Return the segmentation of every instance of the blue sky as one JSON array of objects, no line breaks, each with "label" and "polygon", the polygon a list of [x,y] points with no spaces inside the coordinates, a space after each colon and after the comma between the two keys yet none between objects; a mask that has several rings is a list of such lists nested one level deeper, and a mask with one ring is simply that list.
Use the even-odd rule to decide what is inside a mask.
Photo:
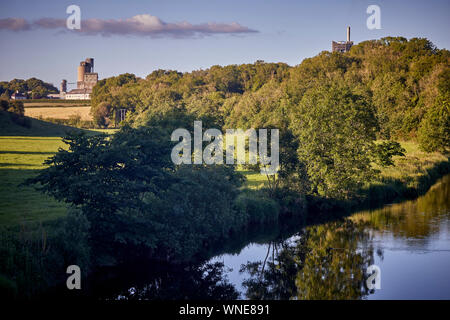
[{"label": "blue sky", "polygon": [[[239,24],[241,28],[247,28],[258,32],[203,34],[176,37],[169,35],[162,35],[156,38],[146,35],[88,35],[75,32],[39,28],[22,31],[13,31],[0,28],[2,47],[0,54],[0,80],[36,77],[59,86],[60,79],[66,79],[70,82],[76,82],[76,68],[79,62],[87,57],[95,57],[95,69],[101,79],[127,72],[143,77],[157,69],[172,69],[183,71],[208,68],[213,65],[251,63],[259,59],[269,62],[283,62],[293,65],[299,64],[304,58],[311,57],[324,50],[330,50],[332,40],[345,40],[347,24],[351,26],[352,40],[356,42],[388,36],[427,37],[439,48],[450,48],[450,9],[450,0],[407,1],[393,0],[384,1],[346,0],[287,1],[261,0],[157,0],[153,1],[135,0],[118,0],[22,1],[0,0],[0,19],[11,18],[21,18],[31,22],[42,18],[67,19],[66,8],[72,4],[80,6],[82,22],[89,19],[115,20],[124,19],[143,14],[155,16],[167,23],[187,22],[192,25],[201,25],[207,23]],[[366,9],[371,3],[381,7],[381,30],[369,30],[366,26]]]}]

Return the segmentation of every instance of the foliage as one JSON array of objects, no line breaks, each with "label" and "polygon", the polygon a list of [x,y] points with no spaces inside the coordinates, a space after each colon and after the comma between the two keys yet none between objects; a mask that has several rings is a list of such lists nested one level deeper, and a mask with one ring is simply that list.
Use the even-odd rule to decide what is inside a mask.
[{"label": "foliage", "polygon": [[42,190],[58,199],[80,207],[91,224],[91,237],[94,248],[104,255],[108,254],[120,259],[121,254],[130,254],[129,247],[134,248],[133,253],[156,256],[166,259],[181,259],[193,256],[203,244],[227,236],[229,232],[244,225],[245,217],[234,209],[234,200],[243,181],[242,177],[230,166],[185,166],[175,167],[170,158],[170,151],[173,145],[170,141],[170,134],[173,128],[178,126],[176,118],[166,119],[166,128],[163,121],[156,126],[150,121],[148,125],[137,128],[125,127],[112,137],[104,135],[88,136],[81,134],[71,135],[64,139],[70,150],[60,150],[56,155],[45,162],[48,167],[28,183],[40,184]]},{"label": "foliage", "polygon": [[0,112],[4,112],[4,111],[8,112],[11,120],[15,123],[23,127],[30,128],[31,128],[32,123],[30,119],[24,116],[24,110],[25,112],[24,106],[22,101],[16,101],[0,100]]},{"label": "foliage", "polygon": [[88,240],[89,224],[84,216],[75,210],[71,210],[66,217],[52,222],[51,225],[45,226],[41,224],[37,225],[24,225],[19,232],[13,229],[2,228],[0,243],[0,272],[3,276],[1,291],[8,290],[14,298],[28,298],[40,294],[61,282],[65,277],[65,270],[68,265],[77,264],[87,273],[90,267],[90,250]]},{"label": "foliage", "polygon": [[267,197],[260,193],[253,191],[254,192],[248,191],[240,194],[236,201],[236,206],[242,215],[246,216],[249,224],[260,224],[272,222],[278,220],[279,206],[276,201]]},{"label": "foliage", "polygon": [[406,149],[402,148],[401,144],[395,141],[384,141],[374,146],[372,153],[376,163],[383,167],[394,166],[394,162],[392,158],[394,156],[405,156]]},{"label": "foliage", "polygon": [[337,198],[349,198],[366,182],[372,180],[374,172],[371,167],[369,154],[375,139],[377,124],[373,111],[362,96],[354,93],[347,87],[332,85],[324,85],[307,91],[292,116],[292,129],[299,142],[298,155],[301,162],[305,163],[308,176],[311,183],[312,192],[323,196]]},{"label": "foliage", "polygon": [[426,152],[440,151],[444,153],[450,149],[450,103],[449,94],[445,97],[441,96],[437,97],[436,101],[432,107],[427,112],[420,124],[418,133],[421,146]]},{"label": "foliage", "polygon": [[[355,190],[370,179],[374,172],[369,169],[370,150],[373,150],[372,159],[382,165],[392,165],[391,157],[402,152],[392,144],[375,147],[371,142],[374,138],[393,141],[415,139],[419,133],[422,144],[432,141],[429,136],[446,138],[445,118],[437,123],[435,97],[448,95],[450,74],[450,54],[448,50],[436,48],[429,40],[421,38],[386,37],[378,40],[365,41],[353,46],[349,53],[325,52],[304,60],[299,65],[291,67],[281,63],[267,63],[260,61],[251,64],[220,66],[184,73],[168,70],[156,70],[142,80],[128,73],[100,81],[94,89],[92,97],[92,112],[100,124],[105,125],[114,120],[117,110],[124,109],[128,110],[126,122],[133,126],[144,125],[150,119],[173,112],[184,112],[196,118],[208,119],[222,128],[278,128],[280,132],[281,166],[276,187],[290,186],[301,193],[315,193],[351,197]],[[296,153],[300,139],[307,144],[320,143],[335,149],[327,155],[330,159],[321,158],[322,154],[318,151],[315,157],[308,153],[299,157]],[[330,86],[336,99],[344,98],[339,108],[318,106],[320,99],[312,99],[313,92],[320,90],[327,91],[323,86]],[[297,118],[303,117],[300,108],[312,117],[327,119],[325,127],[319,120],[300,126]],[[317,128],[320,133],[310,141],[301,126],[308,128],[311,135]],[[352,118],[360,127],[347,123]],[[434,147],[424,147],[428,150],[438,150]],[[356,147],[359,137],[362,145]],[[330,99],[327,103],[339,103]],[[345,99],[353,100],[349,105]],[[304,105],[309,98],[308,107]],[[439,150],[446,150],[441,145]]]},{"label": "foliage", "polygon": [[58,92],[57,88],[52,85],[41,80],[36,78],[31,78],[26,80],[18,79],[14,79],[8,82],[4,81],[0,83],[0,94],[4,94],[8,96],[17,91],[20,93],[24,94],[29,98],[35,99],[44,98],[49,94]]}]

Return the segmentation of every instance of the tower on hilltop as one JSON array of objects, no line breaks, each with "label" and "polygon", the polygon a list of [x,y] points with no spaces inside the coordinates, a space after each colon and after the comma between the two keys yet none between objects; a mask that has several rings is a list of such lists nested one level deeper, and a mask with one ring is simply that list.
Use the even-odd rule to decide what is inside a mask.
[{"label": "tower on hilltop", "polygon": [[347,41],[341,41],[335,42],[337,41],[332,41],[332,52],[348,52],[353,45],[353,41],[350,40],[350,26],[348,26],[347,29]]}]

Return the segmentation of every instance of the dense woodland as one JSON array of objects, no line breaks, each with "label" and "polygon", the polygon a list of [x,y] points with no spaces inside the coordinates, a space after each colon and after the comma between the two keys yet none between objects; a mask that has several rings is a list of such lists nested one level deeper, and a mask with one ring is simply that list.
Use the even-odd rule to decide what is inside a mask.
[{"label": "dense woodland", "polygon": [[[378,139],[419,139],[426,151],[443,150],[449,146],[450,51],[437,49],[429,40],[416,38],[408,40],[401,37],[388,37],[378,40],[366,41],[354,46],[349,53],[332,53],[325,51],[312,58],[306,59],[294,68],[282,63],[266,63],[259,61],[253,64],[214,66],[209,69],[185,73],[161,70],[155,71],[143,79],[127,74],[101,80],[94,89],[92,100],[93,114],[98,124],[105,125],[114,120],[118,109],[129,109],[127,122],[141,125],[155,114],[163,114],[178,109],[197,116],[213,118],[214,122],[223,127],[259,128],[268,127],[289,128],[295,120],[295,114],[307,100],[320,95],[320,91],[328,92],[326,88],[331,87],[342,93],[345,91],[359,100],[358,105],[364,104],[367,110],[374,113],[377,127],[375,132]],[[333,109],[331,104],[325,108]]]}]

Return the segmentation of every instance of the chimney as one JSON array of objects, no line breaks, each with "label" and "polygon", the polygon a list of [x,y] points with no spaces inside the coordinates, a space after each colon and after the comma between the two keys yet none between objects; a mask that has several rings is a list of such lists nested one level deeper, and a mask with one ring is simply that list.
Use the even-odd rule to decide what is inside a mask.
[{"label": "chimney", "polygon": [[347,42],[350,42],[350,26],[348,26],[347,29]]}]

